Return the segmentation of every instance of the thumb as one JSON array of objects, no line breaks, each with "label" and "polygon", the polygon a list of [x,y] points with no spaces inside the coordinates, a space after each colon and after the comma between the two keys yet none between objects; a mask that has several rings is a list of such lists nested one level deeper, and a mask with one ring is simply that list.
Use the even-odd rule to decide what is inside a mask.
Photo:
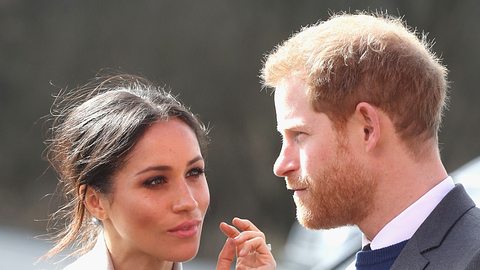
[{"label": "thumb", "polygon": [[230,268],[235,257],[236,249],[233,239],[229,238],[228,237],[222,249],[219,254],[217,264],[216,270],[230,270]]}]

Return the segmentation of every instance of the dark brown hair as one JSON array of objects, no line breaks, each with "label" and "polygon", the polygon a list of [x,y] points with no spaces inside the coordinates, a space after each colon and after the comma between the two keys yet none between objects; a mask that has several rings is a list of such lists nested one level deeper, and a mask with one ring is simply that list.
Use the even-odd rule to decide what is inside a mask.
[{"label": "dark brown hair", "polygon": [[207,141],[207,130],[195,115],[168,92],[139,76],[124,74],[97,77],[85,86],[65,94],[61,94],[54,103],[54,120],[50,135],[51,139],[47,141],[47,158],[58,174],[61,187],[67,203],[51,217],[57,224],[59,219],[66,223],[62,230],[54,232],[56,244],[43,258],[49,258],[74,244],[74,254],[82,254],[91,248],[97,236],[99,229],[86,209],[83,202],[87,186],[103,193],[110,193],[112,185],[111,176],[122,165],[126,156],[149,126],[158,121],[166,121],[172,118],[178,118],[190,127],[195,133],[202,152],[205,152]]}]

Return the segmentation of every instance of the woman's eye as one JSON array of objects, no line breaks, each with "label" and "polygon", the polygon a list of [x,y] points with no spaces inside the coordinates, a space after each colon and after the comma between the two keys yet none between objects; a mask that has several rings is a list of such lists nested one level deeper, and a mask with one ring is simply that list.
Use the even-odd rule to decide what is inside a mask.
[{"label": "woman's eye", "polygon": [[144,182],[144,186],[151,187],[161,185],[166,183],[166,177],[162,176],[157,176],[152,178],[151,178]]},{"label": "woman's eye", "polygon": [[203,168],[196,168],[189,170],[186,176],[189,177],[197,177],[204,174],[205,172]]}]

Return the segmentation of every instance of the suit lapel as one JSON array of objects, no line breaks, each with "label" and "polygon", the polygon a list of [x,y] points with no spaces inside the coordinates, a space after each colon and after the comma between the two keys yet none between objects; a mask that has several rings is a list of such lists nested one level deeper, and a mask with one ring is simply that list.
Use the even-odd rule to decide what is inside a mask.
[{"label": "suit lapel", "polygon": [[440,246],[444,238],[455,224],[469,209],[475,207],[474,203],[468,195],[462,185],[457,185],[453,190],[449,192],[423,223],[408,242],[400,254],[395,261],[391,268],[392,270],[409,269],[424,269],[430,261],[423,255],[427,252]]},{"label": "suit lapel", "polygon": [[423,270],[427,266],[429,262],[421,253],[418,248],[416,239],[412,238],[407,243],[395,261],[390,270],[402,270],[406,269],[413,270]]}]

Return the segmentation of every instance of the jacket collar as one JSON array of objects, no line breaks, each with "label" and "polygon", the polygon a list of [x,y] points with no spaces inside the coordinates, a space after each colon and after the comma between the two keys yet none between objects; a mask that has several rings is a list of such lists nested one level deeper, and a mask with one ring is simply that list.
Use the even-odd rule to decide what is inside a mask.
[{"label": "jacket collar", "polygon": [[440,246],[445,236],[448,232],[463,215],[476,205],[468,195],[462,185],[457,185],[454,189],[449,192],[419,228],[408,242],[390,269],[395,270],[406,269],[405,266],[408,265],[408,269],[424,269],[429,262],[423,255],[425,253]]}]

